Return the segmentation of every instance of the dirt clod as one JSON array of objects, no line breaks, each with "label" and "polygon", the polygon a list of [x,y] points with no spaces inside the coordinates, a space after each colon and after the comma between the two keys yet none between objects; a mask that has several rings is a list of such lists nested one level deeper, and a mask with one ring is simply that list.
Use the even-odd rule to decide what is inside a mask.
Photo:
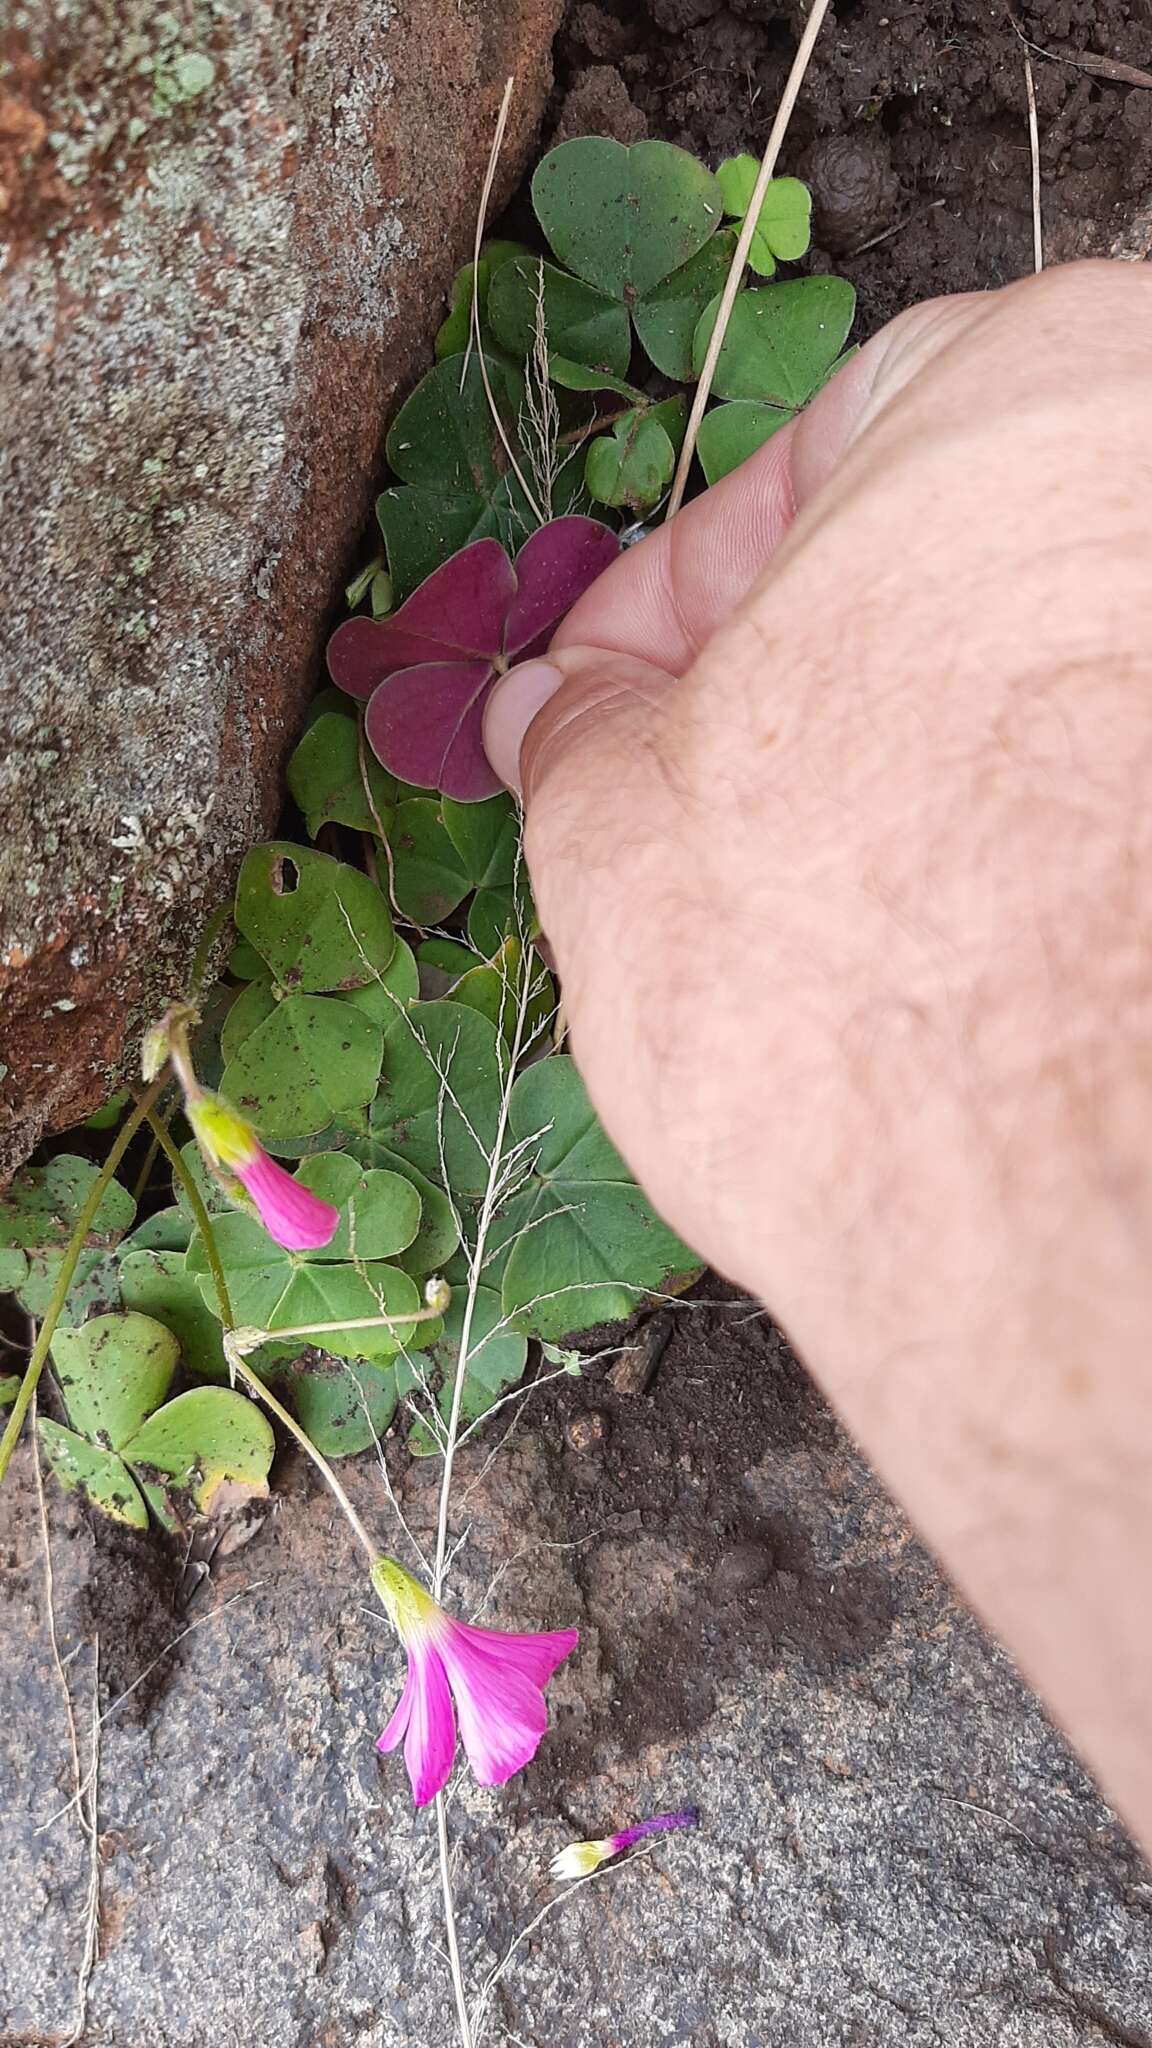
[{"label": "dirt clod", "polygon": [[811,146],[802,169],[813,193],[813,233],[820,246],[837,255],[850,253],[870,237],[891,224],[898,203],[899,183],[892,169],[891,146],[886,133],[873,128],[822,139]]}]

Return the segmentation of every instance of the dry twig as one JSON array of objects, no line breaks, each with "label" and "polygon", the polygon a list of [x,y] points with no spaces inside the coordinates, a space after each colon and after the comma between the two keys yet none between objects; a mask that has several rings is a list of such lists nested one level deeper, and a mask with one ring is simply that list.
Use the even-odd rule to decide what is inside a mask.
[{"label": "dry twig", "polygon": [[1041,206],[1040,155],[1036,99],[1033,71],[1030,57],[1026,48],[1023,53],[1023,60],[1028,111],[1028,119],[1031,161],[1031,177],[1034,265],[1036,275],[1043,271],[1044,263]]},{"label": "dry twig", "polygon": [[701,422],[710,393],[716,366],[757,225],[766,188],[771,180],[828,5],[830,0],[813,0],[811,13],[793,63],[771,131],[729,271],[693,403],[669,499],[666,517],[670,520],[682,505]]}]

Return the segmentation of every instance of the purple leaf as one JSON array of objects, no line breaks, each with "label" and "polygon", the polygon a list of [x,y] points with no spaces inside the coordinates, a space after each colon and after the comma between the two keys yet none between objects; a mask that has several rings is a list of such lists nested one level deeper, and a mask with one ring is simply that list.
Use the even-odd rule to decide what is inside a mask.
[{"label": "purple leaf", "polygon": [[518,588],[509,606],[503,644],[504,655],[513,660],[543,635],[550,635],[573,604],[619,553],[619,538],[600,522],[574,514],[551,521],[532,534],[516,556],[514,568]]},{"label": "purple leaf", "polygon": [[354,696],[369,699],[364,728],[377,757],[392,774],[416,786],[434,788],[460,802],[481,801],[502,787],[483,754],[482,727],[484,704],[498,674],[513,660],[544,649],[564,614],[618,554],[618,537],[596,520],[569,515],[542,526],[523,545],[513,565],[495,540],[476,541],[453,556],[420,586],[393,617],[380,622],[358,617],[342,624],[329,643],[328,662],[333,681]]},{"label": "purple leaf", "polygon": [[502,786],[489,764],[482,743],[483,706],[497,675],[491,662],[428,662],[399,671],[378,686],[366,711],[365,726],[367,738],[378,758],[398,777],[417,786],[435,788],[461,802],[479,801],[496,793]]},{"label": "purple leaf", "polygon": [[342,623],[329,642],[327,657],[331,680],[353,696],[366,699],[385,676],[418,663],[450,661],[463,655],[493,657],[501,651],[505,618],[516,591],[515,573],[501,545],[493,539],[481,539],[460,550],[425,580],[392,617],[379,621],[359,616]]}]

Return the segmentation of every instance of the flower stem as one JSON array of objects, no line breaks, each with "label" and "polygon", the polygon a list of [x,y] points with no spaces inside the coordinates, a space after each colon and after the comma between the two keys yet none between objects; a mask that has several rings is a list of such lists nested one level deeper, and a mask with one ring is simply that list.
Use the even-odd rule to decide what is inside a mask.
[{"label": "flower stem", "polygon": [[473,2048],[473,2037],[459,1953],[447,1829],[447,1807],[444,1792],[436,1796],[435,1806],[446,1937],[462,2048]]},{"label": "flower stem", "polygon": [[166,1070],[157,1075],[118,1134],[78,1214],[50,1299],[0,1444],[0,1483],[4,1478],[57,1329],[87,1236],[104,1196],[134,1137],[168,1082]]},{"label": "flower stem", "polygon": [[158,1114],[150,1113],[148,1120],[156,1140],[172,1167],[204,1242],[205,1252],[217,1297],[221,1321],[226,1331],[231,1331],[235,1323],[228,1289],[216,1244],[210,1216],[198,1186],[164,1120]]},{"label": "flower stem", "polygon": [[334,1496],[352,1531],[368,1557],[370,1569],[379,1561],[380,1553],[331,1465],[288,1409],[251,1369],[226,1334],[223,1347],[230,1367],[242,1379],[249,1392],[274,1415],[308,1457]]},{"label": "flower stem", "polygon": [[231,1302],[208,1211],[195,1179],[161,1118],[152,1115],[148,1118],[161,1146],[170,1161],[202,1237],[217,1296],[224,1333],[224,1351],[231,1370],[240,1377],[249,1392],[271,1412],[308,1457],[335,1498],[352,1531],[368,1556],[370,1569],[380,1554],[331,1465],[295,1418],[247,1364],[240,1350],[230,1341],[235,1325]]}]

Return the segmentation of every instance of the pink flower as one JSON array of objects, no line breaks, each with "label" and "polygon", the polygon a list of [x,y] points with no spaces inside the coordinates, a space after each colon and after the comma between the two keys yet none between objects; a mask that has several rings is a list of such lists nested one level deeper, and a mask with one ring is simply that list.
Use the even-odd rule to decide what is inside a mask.
[{"label": "pink flower", "polygon": [[199,1090],[187,1098],[186,1108],[193,1131],[208,1162],[228,1192],[232,1192],[229,1182],[240,1185],[272,1239],[289,1251],[300,1251],[323,1248],[331,1241],[339,1222],[339,1211],[299,1182],[262,1149],[251,1126],[218,1095]]},{"label": "pink flower", "polygon": [[376,1744],[379,1751],[390,1752],[402,1742],[416,1807],[424,1806],[445,1787],[455,1758],[457,1727],[478,1784],[500,1785],[531,1761],[548,1726],[543,1687],[579,1641],[573,1628],[548,1633],[514,1634],[464,1623],[448,1615],[406,1572],[389,1559],[380,1559],[372,1571],[373,1582],[408,1653],[408,1669],[400,1702]]}]

